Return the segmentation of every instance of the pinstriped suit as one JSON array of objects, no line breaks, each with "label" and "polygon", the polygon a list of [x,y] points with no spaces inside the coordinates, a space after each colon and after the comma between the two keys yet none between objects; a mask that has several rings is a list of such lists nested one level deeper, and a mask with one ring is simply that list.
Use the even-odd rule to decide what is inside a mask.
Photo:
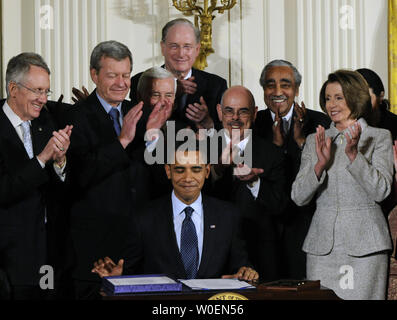
[{"label": "pinstriped suit", "polygon": [[[340,286],[329,279],[332,275],[322,273],[316,265],[316,257],[329,255],[336,264],[341,266],[346,263],[346,256],[350,256],[349,263],[362,264],[361,257],[375,254],[392,248],[387,222],[378,203],[385,199],[390,192],[393,175],[393,158],[390,132],[368,126],[364,119],[359,119],[362,131],[358,147],[359,151],[355,160],[351,164],[345,152],[346,140],[342,132],[338,132],[333,123],[326,133],[326,137],[332,137],[332,155],[330,168],[324,171],[319,181],[314,172],[314,166],[318,160],[315,149],[315,134],[309,135],[302,157],[300,170],[293,184],[291,196],[296,205],[305,205],[315,196],[317,207],[302,249],[308,253],[308,277],[315,268],[321,276],[320,280],[329,281],[328,285],[343,297],[356,299],[361,298],[382,298],[382,292],[387,280],[387,262],[385,270],[376,272],[377,284],[369,282],[374,281],[370,265],[364,268],[364,274],[355,275],[356,287],[361,286],[362,290],[354,293],[340,290]],[[388,260],[386,254],[379,255],[378,262],[383,266],[377,268],[384,268],[384,259]],[[339,245],[340,253],[335,258],[334,251]],[[351,262],[351,256],[357,257],[357,262]],[[370,264],[374,267],[374,260]]]}]

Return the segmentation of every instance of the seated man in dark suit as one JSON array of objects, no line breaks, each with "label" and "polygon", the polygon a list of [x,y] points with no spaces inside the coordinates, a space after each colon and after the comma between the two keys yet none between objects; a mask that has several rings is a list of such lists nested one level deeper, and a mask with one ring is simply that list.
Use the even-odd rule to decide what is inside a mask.
[{"label": "seated man in dark suit", "polygon": [[[213,170],[212,181],[213,181],[212,194],[221,199],[234,202],[242,214],[242,224],[244,240],[247,242],[248,256],[254,267],[260,273],[262,281],[273,281],[279,279],[276,224],[274,220],[276,216],[283,212],[288,198],[286,191],[286,182],[284,156],[281,148],[252,134],[252,126],[256,117],[257,109],[253,95],[247,88],[240,86],[235,86],[226,90],[222,98],[222,103],[217,106],[218,114],[224,128],[220,138],[224,138],[226,146],[223,151],[219,164],[212,166]],[[241,160],[237,160],[237,155],[243,155]],[[225,156],[228,156],[229,161],[225,161]],[[218,148],[221,152],[223,148]]]},{"label": "seated man in dark suit", "polygon": [[[299,88],[302,78],[299,72],[290,62],[282,60],[274,60],[266,65],[261,74],[260,83],[264,91],[264,100],[268,108],[258,112],[255,122],[254,132],[266,140],[282,148],[286,157],[285,167],[287,179],[287,193],[291,195],[291,187],[299,170],[301,153],[307,136],[315,131],[318,124],[328,129],[330,122],[329,116],[321,112],[306,109],[303,103],[301,108],[294,100],[299,94]],[[282,259],[281,269],[283,278],[303,279],[306,275],[306,255],[301,249],[309,227],[314,210],[314,204],[298,208],[289,198],[288,205],[278,219],[277,228],[279,232],[279,249]]]},{"label": "seated man in dark suit", "polygon": [[[227,88],[226,80],[216,75],[193,68],[193,65],[200,51],[200,31],[187,19],[180,18],[171,21],[166,24],[162,31],[161,50],[164,57],[164,68],[171,72],[178,81],[178,86],[176,104],[175,116],[183,121],[193,129],[198,129],[202,128],[209,129],[214,127],[219,128],[220,123],[217,117],[216,106],[220,101],[222,94]],[[139,102],[137,95],[137,87],[141,72],[131,79],[131,85],[130,98],[133,103]]]},{"label": "seated man in dark suit", "polygon": [[249,267],[247,256],[243,242],[239,236],[238,211],[230,204],[201,194],[201,189],[205,180],[210,175],[210,165],[206,163],[200,151],[195,150],[176,151],[174,164],[165,165],[165,170],[174,188],[172,193],[151,203],[132,221],[125,253],[122,259],[116,264],[108,257],[95,263],[92,271],[102,276],[129,274],[142,274],[163,273],[175,278],[191,279],[196,278],[241,278],[247,280],[254,280],[258,278],[257,272]]},{"label": "seated man in dark suit", "polygon": [[[59,291],[57,285],[59,267],[63,251],[57,234],[63,230],[62,222],[66,219],[61,214],[61,206],[64,201],[64,183],[66,171],[66,153],[69,147],[72,125],[58,131],[52,119],[44,106],[50,93],[50,70],[42,57],[34,53],[21,53],[9,61],[6,72],[7,100],[1,102],[0,115],[0,269],[5,272],[3,279],[9,281],[11,288],[11,299],[38,299],[56,295]],[[55,271],[54,290],[45,290],[40,286],[41,268],[45,265],[51,265]]]}]

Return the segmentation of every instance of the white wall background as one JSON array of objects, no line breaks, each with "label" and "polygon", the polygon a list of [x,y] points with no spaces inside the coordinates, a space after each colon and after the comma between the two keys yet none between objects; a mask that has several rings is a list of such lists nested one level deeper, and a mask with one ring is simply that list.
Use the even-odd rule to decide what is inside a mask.
[{"label": "white wall background", "polygon": [[[259,85],[259,76],[265,64],[274,59],[287,59],[296,65],[303,75],[299,101],[303,100],[308,108],[319,109],[318,98],[319,90],[328,73],[340,68],[372,68],[380,75],[386,88],[388,76],[387,49],[387,0],[238,0],[237,5],[230,11],[216,17],[213,26],[213,46],[216,52],[209,56],[207,71],[219,74],[227,79],[229,85],[242,84],[252,90],[260,108],[264,107],[262,90]],[[89,58],[92,48],[100,41],[113,39],[125,43],[132,50],[134,61],[133,74],[163,63],[159,44],[162,26],[171,19],[182,16],[172,5],[172,0],[2,0],[3,10],[3,74],[9,58],[23,51],[34,51],[43,55],[52,70],[52,99],[57,99],[62,92],[65,96],[65,102],[71,102],[71,86],[94,88],[89,76]]]}]

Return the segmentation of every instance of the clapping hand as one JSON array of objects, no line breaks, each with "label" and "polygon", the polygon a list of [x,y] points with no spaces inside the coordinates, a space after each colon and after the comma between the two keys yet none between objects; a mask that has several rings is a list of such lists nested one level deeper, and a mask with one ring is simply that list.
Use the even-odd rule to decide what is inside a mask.
[{"label": "clapping hand", "polygon": [[322,174],[322,173],[329,163],[331,158],[331,142],[332,142],[330,137],[325,138],[325,128],[320,125],[319,125],[316,130],[315,140],[316,146],[316,152],[318,160],[314,169],[317,177],[319,180]]},{"label": "clapping hand", "polygon": [[305,138],[303,130],[304,124],[304,120],[307,112],[305,106],[304,102],[302,102],[302,107],[300,107],[298,103],[294,103],[294,110],[296,115],[294,117],[294,139],[298,146],[302,146],[305,142]]},{"label": "clapping hand", "polygon": [[272,128],[273,132],[273,143],[276,145],[281,147],[284,143],[284,138],[282,133],[283,127],[282,129],[283,122],[282,118],[280,115],[279,110],[277,110],[276,114],[275,112],[275,117]]},{"label": "clapping hand", "polygon": [[186,109],[186,117],[191,120],[195,123],[198,129],[209,129],[214,127],[214,124],[212,119],[209,115],[208,107],[207,106],[205,101],[203,97],[200,97],[200,103],[189,104],[187,108]]},{"label": "clapping hand", "polygon": [[355,122],[354,124],[348,127],[351,137],[350,137],[348,132],[345,133],[346,141],[347,141],[346,145],[345,152],[351,162],[353,162],[355,159],[357,155],[358,151],[358,145],[361,134],[361,127],[359,122]]},{"label": "clapping hand", "polygon": [[138,122],[141,117],[143,112],[142,113],[143,102],[141,102],[136,105],[127,113],[123,119],[123,124],[122,129],[120,133],[119,140],[122,145],[124,149],[132,142],[135,137],[136,130],[136,126]]},{"label": "clapping hand", "polygon": [[197,85],[194,81],[195,79],[193,76],[187,79],[178,79],[177,81],[178,95],[183,94],[194,94],[197,90]]},{"label": "clapping hand", "polygon": [[89,96],[89,93],[87,89],[83,86],[82,87],[82,91],[74,87],[72,89],[72,93],[76,96],[71,98],[75,103],[83,101]]}]

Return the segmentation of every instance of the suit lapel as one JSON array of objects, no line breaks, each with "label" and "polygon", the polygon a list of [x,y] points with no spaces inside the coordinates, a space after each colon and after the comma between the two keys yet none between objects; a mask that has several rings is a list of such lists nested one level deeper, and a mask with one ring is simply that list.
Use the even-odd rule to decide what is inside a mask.
[{"label": "suit lapel", "polygon": [[196,277],[200,277],[201,274],[206,274],[205,269],[206,270],[211,259],[216,253],[212,252],[216,249],[216,235],[217,237],[216,228],[217,224],[219,220],[217,213],[213,211],[211,207],[208,204],[208,198],[203,194],[203,209],[204,219],[203,242],[203,248],[201,260],[198,272]]},{"label": "suit lapel", "polygon": [[192,95],[188,95],[187,101],[187,105],[195,102],[199,102],[200,101],[200,97],[201,95],[202,97],[205,86],[205,82],[200,71],[196,69],[192,68],[192,75],[195,79],[194,81],[197,85],[197,91]]},{"label": "suit lapel", "polygon": [[[48,120],[44,122],[44,115],[42,114],[41,113],[40,117],[31,121],[31,126],[32,140],[34,152],[35,155],[39,154],[45,147],[52,136],[52,131],[55,129],[50,124]],[[42,112],[42,113],[47,111],[44,110],[40,111]]]},{"label": "suit lapel", "polygon": [[21,159],[23,161],[29,160],[29,158],[25,148],[15,129],[8,118],[5,114],[1,105],[0,110],[0,134],[3,141],[4,150],[15,159],[16,163],[14,164],[20,163]]},{"label": "suit lapel", "polygon": [[165,243],[170,246],[169,251],[172,256],[172,261],[174,261],[179,274],[186,275],[183,263],[181,257],[177,242],[173,220],[173,210],[172,206],[171,195],[168,195],[165,204],[165,208],[167,208],[164,222],[166,226],[167,234],[166,233]]},{"label": "suit lapel", "polygon": [[101,104],[99,100],[96,95],[96,90],[94,90],[87,99],[88,115],[88,119],[91,123],[94,128],[95,132],[100,132],[102,137],[116,137],[116,133],[113,127],[112,121]]}]

